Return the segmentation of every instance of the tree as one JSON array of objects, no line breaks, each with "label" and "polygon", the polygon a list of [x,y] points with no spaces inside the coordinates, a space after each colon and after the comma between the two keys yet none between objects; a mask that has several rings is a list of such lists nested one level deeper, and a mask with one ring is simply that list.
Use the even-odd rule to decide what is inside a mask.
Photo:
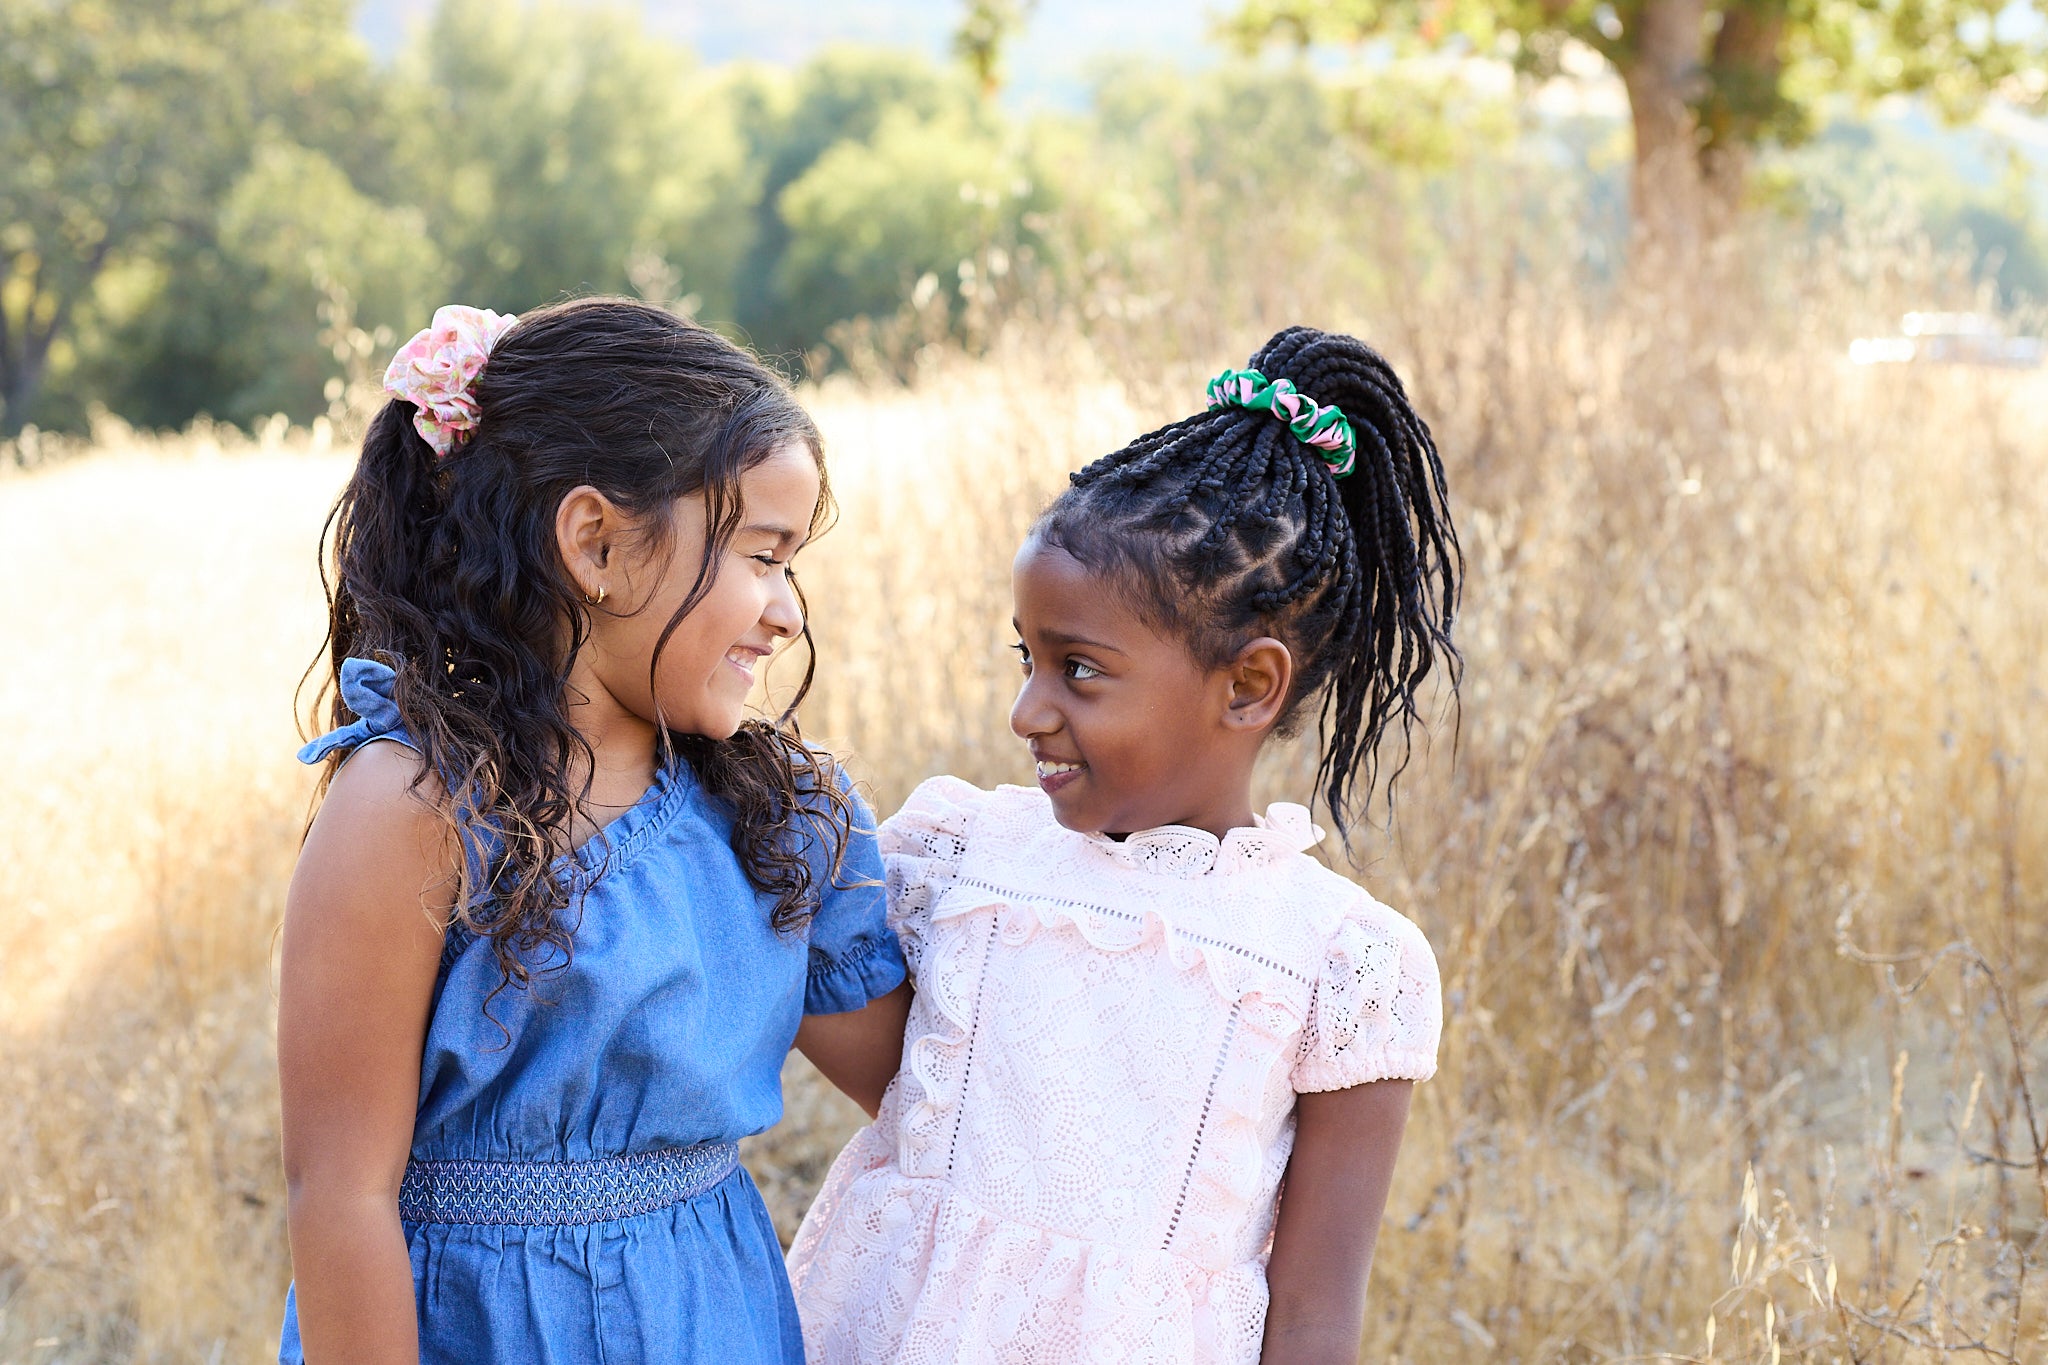
[{"label": "tree", "polygon": [[[974,119],[973,96],[955,74],[939,69],[922,56],[889,50],[840,47],[826,50],[790,78],[768,71],[745,72],[731,87],[740,107],[737,117],[748,143],[748,162],[759,170],[761,181],[748,255],[735,280],[738,323],[764,354],[806,351],[823,339],[822,327],[851,314],[821,315],[819,301],[789,290],[817,277],[811,267],[785,271],[783,263],[792,246],[792,226],[785,214],[784,193],[836,147],[869,144],[891,113],[920,123],[957,127]],[[898,271],[887,272],[893,289]]]},{"label": "tree", "polygon": [[444,0],[420,41],[409,45],[399,64],[395,97],[399,167],[405,199],[424,210],[430,233],[450,264],[449,299],[515,312],[574,293],[631,291],[695,294],[693,310],[721,320],[732,317],[731,283],[747,248],[760,169],[748,161],[722,82],[700,70],[688,50],[648,34],[630,12],[587,11],[558,4],[507,6],[488,0]]},{"label": "tree", "polygon": [[2038,4],[1999,0],[1500,0],[1246,0],[1227,28],[1247,47],[1287,38],[1300,45],[1386,40],[1435,46],[1458,42],[1481,54],[1505,53],[1521,71],[1540,77],[1557,73],[1568,43],[1578,43],[1607,59],[1627,89],[1636,142],[1631,199],[1639,232],[1683,252],[1732,215],[1740,200],[1754,149],[1766,141],[1796,141],[1810,131],[1816,101],[1827,92],[1927,94],[1952,116],[1969,113],[1994,91],[2039,104],[2048,94],[2036,78],[2048,41]]},{"label": "tree", "polygon": [[1012,35],[1026,23],[1038,0],[966,0],[964,16],[953,38],[954,54],[967,66],[985,97],[992,95],[1001,87],[1002,51]]},{"label": "tree", "polygon": [[376,345],[375,365],[381,368],[390,345],[420,325],[441,299],[448,271],[415,207],[386,205],[367,196],[324,154],[280,139],[262,144],[220,208],[219,238],[224,259],[249,277],[250,286],[239,300],[240,325],[229,352],[239,364],[238,382],[213,413],[236,422],[279,411],[301,418],[320,411],[328,381],[344,378],[336,371],[367,360],[333,351],[351,329],[363,330],[362,345]]},{"label": "tree", "polygon": [[292,125],[354,60],[343,0],[307,0],[289,7],[262,0],[8,0],[0,9],[0,433],[13,434],[28,421],[53,359],[110,268],[211,233],[214,206],[243,169],[255,131],[266,121]]},{"label": "tree", "polygon": [[956,113],[926,120],[906,106],[888,110],[870,139],[840,141],[781,194],[778,206],[791,236],[776,273],[785,306],[784,325],[802,335],[823,336],[830,324],[860,316],[894,314],[926,275],[953,296],[985,246],[1016,247],[1022,234],[1020,221],[1035,204],[1038,191],[1021,158],[1006,150],[998,128],[983,119]]}]

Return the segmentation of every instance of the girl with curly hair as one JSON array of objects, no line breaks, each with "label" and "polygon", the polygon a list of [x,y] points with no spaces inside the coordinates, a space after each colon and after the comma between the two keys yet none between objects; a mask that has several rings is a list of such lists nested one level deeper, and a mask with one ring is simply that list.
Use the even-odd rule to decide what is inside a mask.
[{"label": "girl with curly hair", "polygon": [[885,924],[872,822],[827,756],[803,744],[791,719],[749,719],[748,698],[771,655],[808,629],[791,562],[830,511],[819,433],[782,383],[735,345],[660,308],[592,298],[513,318],[449,307],[391,362],[386,403],[331,519],[330,630],[334,728],[300,754],[327,771],[285,908],[278,1041],[294,1284],[287,1301],[280,1360],[328,1365],[478,1361],[781,1365],[801,1359],[799,1329],[776,1235],[734,1145],[780,1118],[779,1070],[792,1043],[872,1113],[897,1063],[908,996],[898,940]]}]

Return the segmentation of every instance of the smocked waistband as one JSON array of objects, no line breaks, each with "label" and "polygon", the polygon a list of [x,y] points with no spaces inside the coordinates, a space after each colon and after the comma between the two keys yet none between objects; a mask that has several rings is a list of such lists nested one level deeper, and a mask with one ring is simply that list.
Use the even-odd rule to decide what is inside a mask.
[{"label": "smocked waistband", "polygon": [[663,1209],[707,1191],[732,1172],[739,1162],[736,1143],[719,1142],[579,1161],[535,1162],[472,1160],[408,1160],[399,1196],[400,1217],[411,1222],[530,1226],[591,1224],[633,1217]]}]

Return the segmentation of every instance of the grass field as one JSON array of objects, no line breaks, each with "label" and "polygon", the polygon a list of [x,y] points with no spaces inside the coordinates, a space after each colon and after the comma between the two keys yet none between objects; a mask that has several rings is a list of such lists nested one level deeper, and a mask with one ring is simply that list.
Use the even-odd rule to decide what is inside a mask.
[{"label": "grass field", "polygon": [[[1375,1271],[1365,1361],[1839,1361],[2048,1360],[2048,801],[2036,770],[2048,729],[2048,388],[2039,376],[1973,371],[1851,371],[1820,327],[1687,332],[1650,313],[1597,315],[1520,302],[1431,342],[1390,324],[1388,345],[1440,436],[1468,558],[1463,704],[1408,773],[1396,826],[1360,836],[1360,876],[1424,927],[1443,961],[1448,1019],[1439,1078],[1421,1089]],[[90,453],[0,480],[0,727],[10,760],[0,772],[0,1363],[264,1360],[287,1274],[272,1069],[273,937],[310,785],[293,763],[292,689],[321,636],[313,540],[349,458],[293,431],[259,442],[203,430],[160,441],[110,431]],[[827,432],[844,515],[805,566],[822,658],[806,730],[841,751],[884,810],[929,772],[1019,781],[1026,761],[1008,732],[1007,562],[1019,532],[1068,468],[1170,415],[1260,339],[1191,332],[1175,367],[1142,387],[1104,381],[1121,367],[1077,342],[1001,341],[984,361],[936,359],[909,390],[836,385],[807,393]],[[794,1067],[789,1120],[748,1154],[787,1229],[856,1115]],[[1275,754],[1267,795],[1303,795],[1303,755]]]}]

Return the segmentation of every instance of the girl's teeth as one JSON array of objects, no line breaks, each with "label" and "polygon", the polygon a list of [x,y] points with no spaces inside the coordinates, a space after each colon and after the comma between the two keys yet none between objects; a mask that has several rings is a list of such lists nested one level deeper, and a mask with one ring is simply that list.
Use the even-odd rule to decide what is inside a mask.
[{"label": "girl's teeth", "polygon": [[1040,761],[1035,764],[1037,775],[1041,778],[1046,778],[1078,770],[1086,765]]}]

